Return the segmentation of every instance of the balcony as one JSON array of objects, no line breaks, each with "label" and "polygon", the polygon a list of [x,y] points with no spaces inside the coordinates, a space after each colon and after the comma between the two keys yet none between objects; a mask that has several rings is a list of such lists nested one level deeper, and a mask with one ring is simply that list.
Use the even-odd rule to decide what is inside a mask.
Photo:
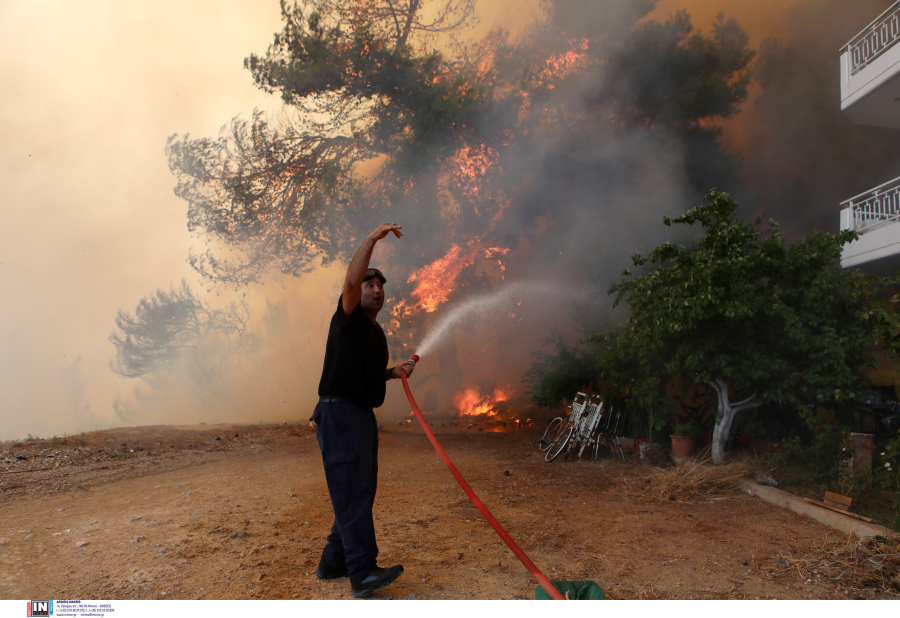
[{"label": "balcony", "polygon": [[900,44],[900,0],[894,4],[848,43],[841,51],[840,63],[841,69],[841,108],[854,124],[892,128],[900,128]]},{"label": "balcony", "polygon": [[900,177],[841,203],[840,225],[842,230],[856,230],[860,235],[860,239],[844,246],[840,264],[845,268],[861,268],[870,274],[882,276],[896,276],[900,265]]}]

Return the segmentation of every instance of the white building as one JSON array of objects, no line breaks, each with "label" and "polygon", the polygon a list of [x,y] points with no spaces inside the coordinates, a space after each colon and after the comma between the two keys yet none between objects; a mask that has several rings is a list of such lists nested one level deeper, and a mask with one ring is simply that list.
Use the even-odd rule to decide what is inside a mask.
[{"label": "white building", "polygon": [[[849,42],[841,51],[840,63],[841,77],[841,108],[853,124],[900,129],[900,1],[896,2]],[[874,275],[895,276],[900,268],[900,176],[841,203],[840,230],[853,229],[860,233],[860,239],[844,247],[840,264],[846,268],[859,268]]]}]

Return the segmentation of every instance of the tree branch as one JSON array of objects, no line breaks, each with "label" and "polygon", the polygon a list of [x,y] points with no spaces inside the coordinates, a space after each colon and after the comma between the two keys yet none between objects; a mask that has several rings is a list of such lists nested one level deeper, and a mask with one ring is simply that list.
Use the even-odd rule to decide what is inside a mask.
[{"label": "tree branch", "polygon": [[410,3],[407,16],[407,20],[400,38],[397,42],[396,49],[400,49],[405,45],[410,33],[414,19],[419,7],[420,0],[410,0]]},{"label": "tree branch", "polygon": [[[396,33],[396,40],[399,41],[402,36],[402,32],[401,27],[397,18],[397,11],[394,6],[392,0],[386,0],[390,8],[392,17],[395,25]],[[395,49],[396,52],[396,46]]]},{"label": "tree branch", "polygon": [[[732,404],[732,407],[735,408],[742,406],[750,401],[756,397],[758,391],[754,391],[750,396],[743,400]],[[760,405],[762,404],[757,404]]]},{"label": "tree branch", "polygon": [[763,405],[761,401],[742,405],[736,405],[731,408],[735,414],[746,409],[756,408]]}]

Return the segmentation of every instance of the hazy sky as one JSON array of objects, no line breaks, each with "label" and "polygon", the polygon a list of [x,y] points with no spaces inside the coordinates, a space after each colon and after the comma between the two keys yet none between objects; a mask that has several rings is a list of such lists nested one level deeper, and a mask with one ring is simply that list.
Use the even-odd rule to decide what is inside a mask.
[{"label": "hazy sky", "polygon": [[[241,63],[251,52],[263,53],[281,26],[278,0],[93,0],[74,2],[42,0],[0,0],[0,171],[0,439],[73,432],[73,420],[61,417],[60,371],[81,354],[86,396],[96,417],[110,418],[112,397],[134,387],[107,369],[115,348],[107,340],[118,308],[132,311],[141,298],[186,278],[196,289],[203,286],[185,261],[190,245],[202,246],[186,232],[186,204],[175,197],[164,151],[167,137],[174,133],[213,137],[235,115],[249,116],[254,107],[273,112],[280,110],[280,100],[257,90]],[[482,28],[491,26],[503,7],[491,3],[483,13]],[[251,290],[253,298],[298,292],[271,285],[272,290]],[[330,279],[303,281],[303,287],[330,291]],[[529,15],[519,9],[509,24],[524,23]]]},{"label": "hazy sky", "polygon": [[[252,52],[263,53],[280,27],[278,0],[87,0],[82,2],[38,0],[0,0],[0,165],[0,439],[73,432],[72,420],[61,417],[60,371],[81,354],[87,398],[98,418],[110,418],[112,397],[133,387],[107,369],[115,348],[107,341],[118,308],[132,311],[140,298],[185,279],[196,288],[204,289],[185,261],[190,246],[203,244],[186,232],[186,204],[176,198],[163,147],[172,133],[213,137],[235,114],[247,117],[255,106],[275,113],[281,101],[255,89],[241,62]],[[678,8],[687,8],[705,30],[720,9],[753,34],[754,46],[764,34],[777,33],[778,16],[799,1],[663,0],[653,16],[663,18]],[[504,3],[482,1],[480,32],[501,22],[515,29],[525,24],[536,2]],[[299,294],[314,305],[336,275],[252,291],[252,297]]]},{"label": "hazy sky", "polygon": [[277,111],[281,102],[256,90],[241,62],[252,51],[264,51],[280,25],[278,3],[249,0],[96,0],[79,3],[37,0],[0,0],[0,171],[2,178],[0,221],[0,438],[72,431],[71,425],[58,419],[60,369],[82,354],[88,397],[97,415],[107,416],[113,394],[124,386],[106,366],[115,349],[107,340],[118,308],[133,310],[139,298],[186,278],[194,284],[198,279],[184,261],[191,242],[185,224],[185,204],[176,198],[164,151],[167,136],[176,132],[213,137],[234,114],[247,114],[255,107]]}]

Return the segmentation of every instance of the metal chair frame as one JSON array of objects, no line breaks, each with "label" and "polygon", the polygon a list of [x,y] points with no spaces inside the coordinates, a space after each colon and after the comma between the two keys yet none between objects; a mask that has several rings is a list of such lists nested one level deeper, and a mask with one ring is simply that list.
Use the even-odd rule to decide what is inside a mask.
[{"label": "metal chair frame", "polygon": [[[579,391],[573,400],[568,417],[562,421],[552,444],[548,447],[542,446],[542,450],[548,450],[547,461],[551,461],[564,452],[567,460],[570,453],[577,453],[577,457],[581,457],[587,448],[592,460],[597,459],[601,442],[609,446],[612,452],[624,460],[625,456],[620,442],[616,433],[621,415],[620,412],[597,395],[590,396]],[[557,419],[550,422],[552,427]],[[563,443],[559,444],[560,439]]]}]

